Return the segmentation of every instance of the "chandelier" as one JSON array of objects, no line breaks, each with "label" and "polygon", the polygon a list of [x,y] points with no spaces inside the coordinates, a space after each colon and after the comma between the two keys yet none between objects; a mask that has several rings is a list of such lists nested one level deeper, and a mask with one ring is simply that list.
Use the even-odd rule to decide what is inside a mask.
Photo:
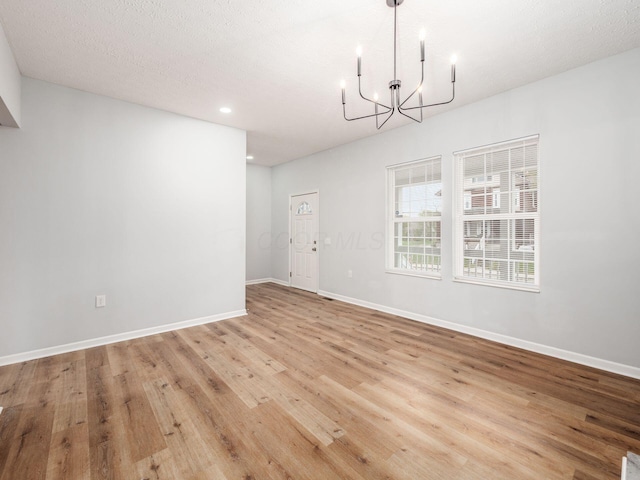
[{"label": "chandelier", "polygon": [[[420,31],[421,80],[417,87],[403,101],[401,95],[401,82],[397,77],[397,7],[402,4],[404,0],[386,0],[387,5],[394,8],[394,78],[389,82],[390,98],[389,105],[380,102],[377,93],[371,99],[363,95],[361,86],[362,68],[362,47],[356,49],[357,58],[358,91],[361,98],[374,105],[374,113],[367,115],[351,118],[347,117],[346,110],[346,96],[345,91],[346,85],[343,79],[341,83],[343,114],[346,121],[375,117],[378,130],[389,120],[396,110],[401,114],[419,123],[423,121],[423,109],[430,107],[451,103],[455,97],[455,68],[456,56],[451,57],[451,78],[452,94],[449,100],[436,103],[424,104],[422,94],[424,79],[425,45],[425,30]],[[410,99],[417,94],[417,105],[411,106],[405,106]],[[419,118],[416,117],[419,112]]]}]

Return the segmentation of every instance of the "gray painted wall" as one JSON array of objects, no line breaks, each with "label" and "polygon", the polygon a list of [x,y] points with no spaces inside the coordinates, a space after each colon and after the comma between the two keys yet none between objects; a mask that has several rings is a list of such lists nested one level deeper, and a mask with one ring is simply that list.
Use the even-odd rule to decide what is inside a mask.
[{"label": "gray painted wall", "polygon": [[1,24],[0,25],[0,125],[11,126],[16,127],[20,125],[21,113],[20,96],[21,98],[21,77],[12,52]]},{"label": "gray painted wall", "polygon": [[[640,48],[432,117],[420,125],[414,124],[272,168],[272,230],[276,239],[285,238],[288,227],[288,194],[320,188],[320,234],[332,238],[332,246],[320,245],[320,290],[342,295],[552,347],[640,368],[640,296],[638,292],[640,268],[640,221],[637,188],[640,177],[640,92],[636,86],[640,73]],[[452,278],[452,196],[454,151],[525,136],[540,133],[541,191],[541,293],[532,293],[454,282]],[[445,208],[443,214],[443,280],[433,280],[385,273],[384,237],[385,227],[385,166],[393,164],[442,154]],[[288,278],[287,240],[273,243],[273,276],[285,282]],[[459,92],[464,92],[465,83],[474,81],[459,74]],[[353,270],[353,278],[347,278],[347,269]]]},{"label": "gray painted wall", "polygon": [[[245,189],[246,183],[245,132],[38,81],[23,78],[23,122],[22,129],[0,128],[0,357],[59,345],[245,309]],[[107,308],[94,308],[96,294],[107,294]]]},{"label": "gray painted wall", "polygon": [[246,275],[247,281],[271,278],[271,168],[257,165],[247,165],[247,247],[246,256],[247,260]]}]

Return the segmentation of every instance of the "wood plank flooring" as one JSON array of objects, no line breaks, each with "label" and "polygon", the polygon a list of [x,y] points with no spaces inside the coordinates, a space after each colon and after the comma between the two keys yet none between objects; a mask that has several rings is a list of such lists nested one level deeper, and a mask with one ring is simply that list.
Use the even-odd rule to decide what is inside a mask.
[{"label": "wood plank flooring", "polygon": [[0,480],[63,479],[201,480],[208,479],[474,479],[620,479],[621,458],[628,450],[640,452],[640,381],[592,369],[271,284],[247,287],[248,316],[183,330],[3,367],[0,371]]}]

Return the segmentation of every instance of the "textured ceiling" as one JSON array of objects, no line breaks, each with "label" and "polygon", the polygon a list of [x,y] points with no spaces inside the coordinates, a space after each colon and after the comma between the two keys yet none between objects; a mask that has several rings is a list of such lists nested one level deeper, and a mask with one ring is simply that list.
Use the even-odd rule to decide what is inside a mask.
[{"label": "textured ceiling", "polygon": [[[377,133],[373,120],[347,123],[342,119],[339,80],[347,80],[347,106],[351,114],[371,113],[355,100],[355,46],[363,45],[363,85],[367,92],[385,94],[392,72],[393,10],[382,0],[28,0],[0,0],[0,17],[22,75],[248,130],[247,152],[255,156],[254,164],[274,165]],[[399,77],[405,86],[418,84],[419,76],[418,30],[427,29],[427,101],[446,97],[449,77],[448,59],[453,52],[458,55],[456,102],[430,111],[432,115],[602,58],[640,46],[640,0],[407,0],[399,8]],[[384,128],[396,128],[409,122],[395,115]],[[219,112],[220,106],[230,106],[234,112],[226,115]]]}]

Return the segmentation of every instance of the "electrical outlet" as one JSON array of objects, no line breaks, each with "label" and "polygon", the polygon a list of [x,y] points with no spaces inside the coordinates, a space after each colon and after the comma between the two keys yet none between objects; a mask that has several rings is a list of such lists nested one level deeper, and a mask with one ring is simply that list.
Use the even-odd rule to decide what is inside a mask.
[{"label": "electrical outlet", "polygon": [[106,306],[106,295],[97,295],[95,299],[95,304],[96,308],[101,308]]},{"label": "electrical outlet", "polygon": [[347,272],[347,276],[348,278],[352,278],[353,277],[353,273],[352,270],[348,270]]}]

